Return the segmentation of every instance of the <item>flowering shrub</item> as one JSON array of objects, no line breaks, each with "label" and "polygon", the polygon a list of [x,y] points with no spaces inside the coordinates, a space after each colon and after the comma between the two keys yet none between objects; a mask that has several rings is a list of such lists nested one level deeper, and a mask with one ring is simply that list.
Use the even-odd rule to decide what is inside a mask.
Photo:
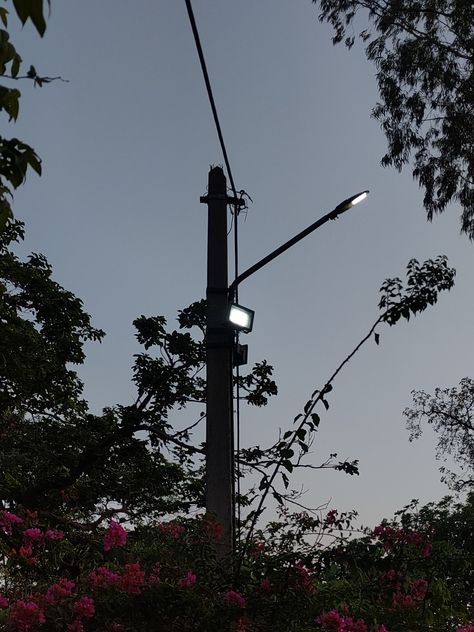
[{"label": "flowering shrub", "polygon": [[[352,519],[343,513],[317,519],[306,514],[285,514],[285,522],[272,524],[258,533],[237,574],[215,554],[221,531],[214,524],[202,519],[184,519],[127,531],[114,520],[102,531],[86,533],[73,525],[61,530],[22,511],[2,513],[2,550],[6,557],[2,573],[9,579],[0,597],[0,628],[12,632],[133,632],[153,630],[208,632],[285,632],[292,630],[315,632],[389,632],[426,629],[451,632],[474,632],[466,605],[454,611],[453,579],[443,585],[437,566],[447,563],[436,533],[417,524],[384,524],[351,542],[338,535],[333,547],[322,541],[309,541],[317,523],[327,539],[349,526]],[[442,610],[449,594],[453,594],[450,609]],[[19,554],[22,547],[32,549],[26,557]],[[427,543],[433,546],[427,557],[423,550]],[[33,557],[38,561],[33,566],[27,562]]]}]

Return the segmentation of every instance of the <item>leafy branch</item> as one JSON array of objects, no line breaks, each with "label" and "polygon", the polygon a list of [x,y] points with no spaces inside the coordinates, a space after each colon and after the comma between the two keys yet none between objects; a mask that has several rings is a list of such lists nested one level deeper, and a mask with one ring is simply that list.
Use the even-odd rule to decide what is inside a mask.
[{"label": "leafy branch", "polygon": [[[338,366],[321,389],[314,390],[302,411],[294,419],[295,429],[286,431],[282,439],[275,446],[276,459],[269,462],[268,466],[273,468],[271,474],[263,476],[259,488],[261,493],[256,509],[251,512],[252,516],[240,557],[239,569],[247,551],[258,520],[264,509],[264,504],[269,493],[273,494],[278,503],[283,504],[283,495],[275,491],[274,482],[282,467],[291,474],[295,466],[299,466],[300,457],[308,452],[308,438],[317,432],[320,422],[320,417],[315,411],[316,406],[321,402],[326,410],[330,408],[326,397],[333,389],[333,383],[336,377],[367,341],[374,337],[375,342],[379,344],[378,326],[385,323],[392,327],[402,318],[408,321],[411,316],[421,312],[436,302],[440,291],[451,289],[454,283],[455,270],[447,266],[447,258],[441,255],[434,260],[428,260],[421,264],[414,258],[407,264],[407,280],[405,289],[399,277],[388,279],[380,287],[381,297],[378,308],[383,311],[360,341]],[[350,462],[345,461],[334,467],[352,475],[358,473],[358,461]],[[295,461],[295,446],[299,447],[299,454]]]}]

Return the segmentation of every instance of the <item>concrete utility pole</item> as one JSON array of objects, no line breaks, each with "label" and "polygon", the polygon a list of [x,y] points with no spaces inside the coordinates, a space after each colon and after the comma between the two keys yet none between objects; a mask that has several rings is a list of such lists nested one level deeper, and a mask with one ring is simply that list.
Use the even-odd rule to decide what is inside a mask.
[{"label": "concrete utility pole", "polygon": [[227,204],[232,201],[227,196],[226,178],[220,166],[210,169],[208,184],[208,194],[200,199],[208,205],[207,289],[206,358],[207,371],[206,412],[206,511],[214,516],[217,521],[225,530],[219,545],[219,553],[223,556],[232,553],[234,537],[234,483],[232,370],[233,332],[228,326],[229,299],[228,294],[227,210]]}]

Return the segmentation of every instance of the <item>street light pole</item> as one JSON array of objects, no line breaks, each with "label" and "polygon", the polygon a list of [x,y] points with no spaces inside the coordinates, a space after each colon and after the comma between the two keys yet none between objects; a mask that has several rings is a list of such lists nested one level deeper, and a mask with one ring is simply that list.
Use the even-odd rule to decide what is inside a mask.
[{"label": "street light pole", "polygon": [[232,373],[233,332],[227,325],[229,308],[228,287],[227,216],[227,204],[234,201],[227,197],[226,178],[220,166],[210,169],[208,184],[208,194],[200,199],[208,205],[207,288],[206,292],[207,306],[206,331],[205,339],[206,353],[206,512],[214,517],[223,528],[223,535],[218,544],[218,552],[222,557],[232,553],[234,536],[233,423]]},{"label": "street light pole", "polygon": [[209,171],[208,194],[199,199],[208,206],[207,287],[206,294],[207,303],[205,344],[206,351],[206,513],[214,518],[223,528],[223,535],[218,544],[218,554],[222,558],[232,554],[234,545],[234,495],[233,388],[233,368],[234,332],[230,325],[230,307],[235,295],[238,284],[328,221],[336,218],[366,197],[368,190],[353,196],[340,203],[337,207],[245,271],[228,287],[227,206],[231,203],[237,211],[244,201],[227,196],[226,178],[221,167],[214,167]]}]

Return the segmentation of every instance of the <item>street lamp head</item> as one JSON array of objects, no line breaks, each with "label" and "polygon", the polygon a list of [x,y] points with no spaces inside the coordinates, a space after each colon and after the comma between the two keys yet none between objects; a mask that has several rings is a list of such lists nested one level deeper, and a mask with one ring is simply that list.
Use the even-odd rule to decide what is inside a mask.
[{"label": "street lamp head", "polygon": [[356,194],[348,198],[342,202],[335,208],[333,212],[336,216],[343,212],[348,210],[365,199],[369,193],[368,189],[364,191]]},{"label": "street lamp head", "polygon": [[249,333],[252,329],[254,316],[254,311],[237,304],[232,304],[230,307],[229,314],[228,318],[230,326],[234,329],[241,331],[245,333]]},{"label": "street lamp head", "polygon": [[367,190],[356,195],[351,201],[351,206],[354,206],[362,201],[368,197],[369,191]]}]

